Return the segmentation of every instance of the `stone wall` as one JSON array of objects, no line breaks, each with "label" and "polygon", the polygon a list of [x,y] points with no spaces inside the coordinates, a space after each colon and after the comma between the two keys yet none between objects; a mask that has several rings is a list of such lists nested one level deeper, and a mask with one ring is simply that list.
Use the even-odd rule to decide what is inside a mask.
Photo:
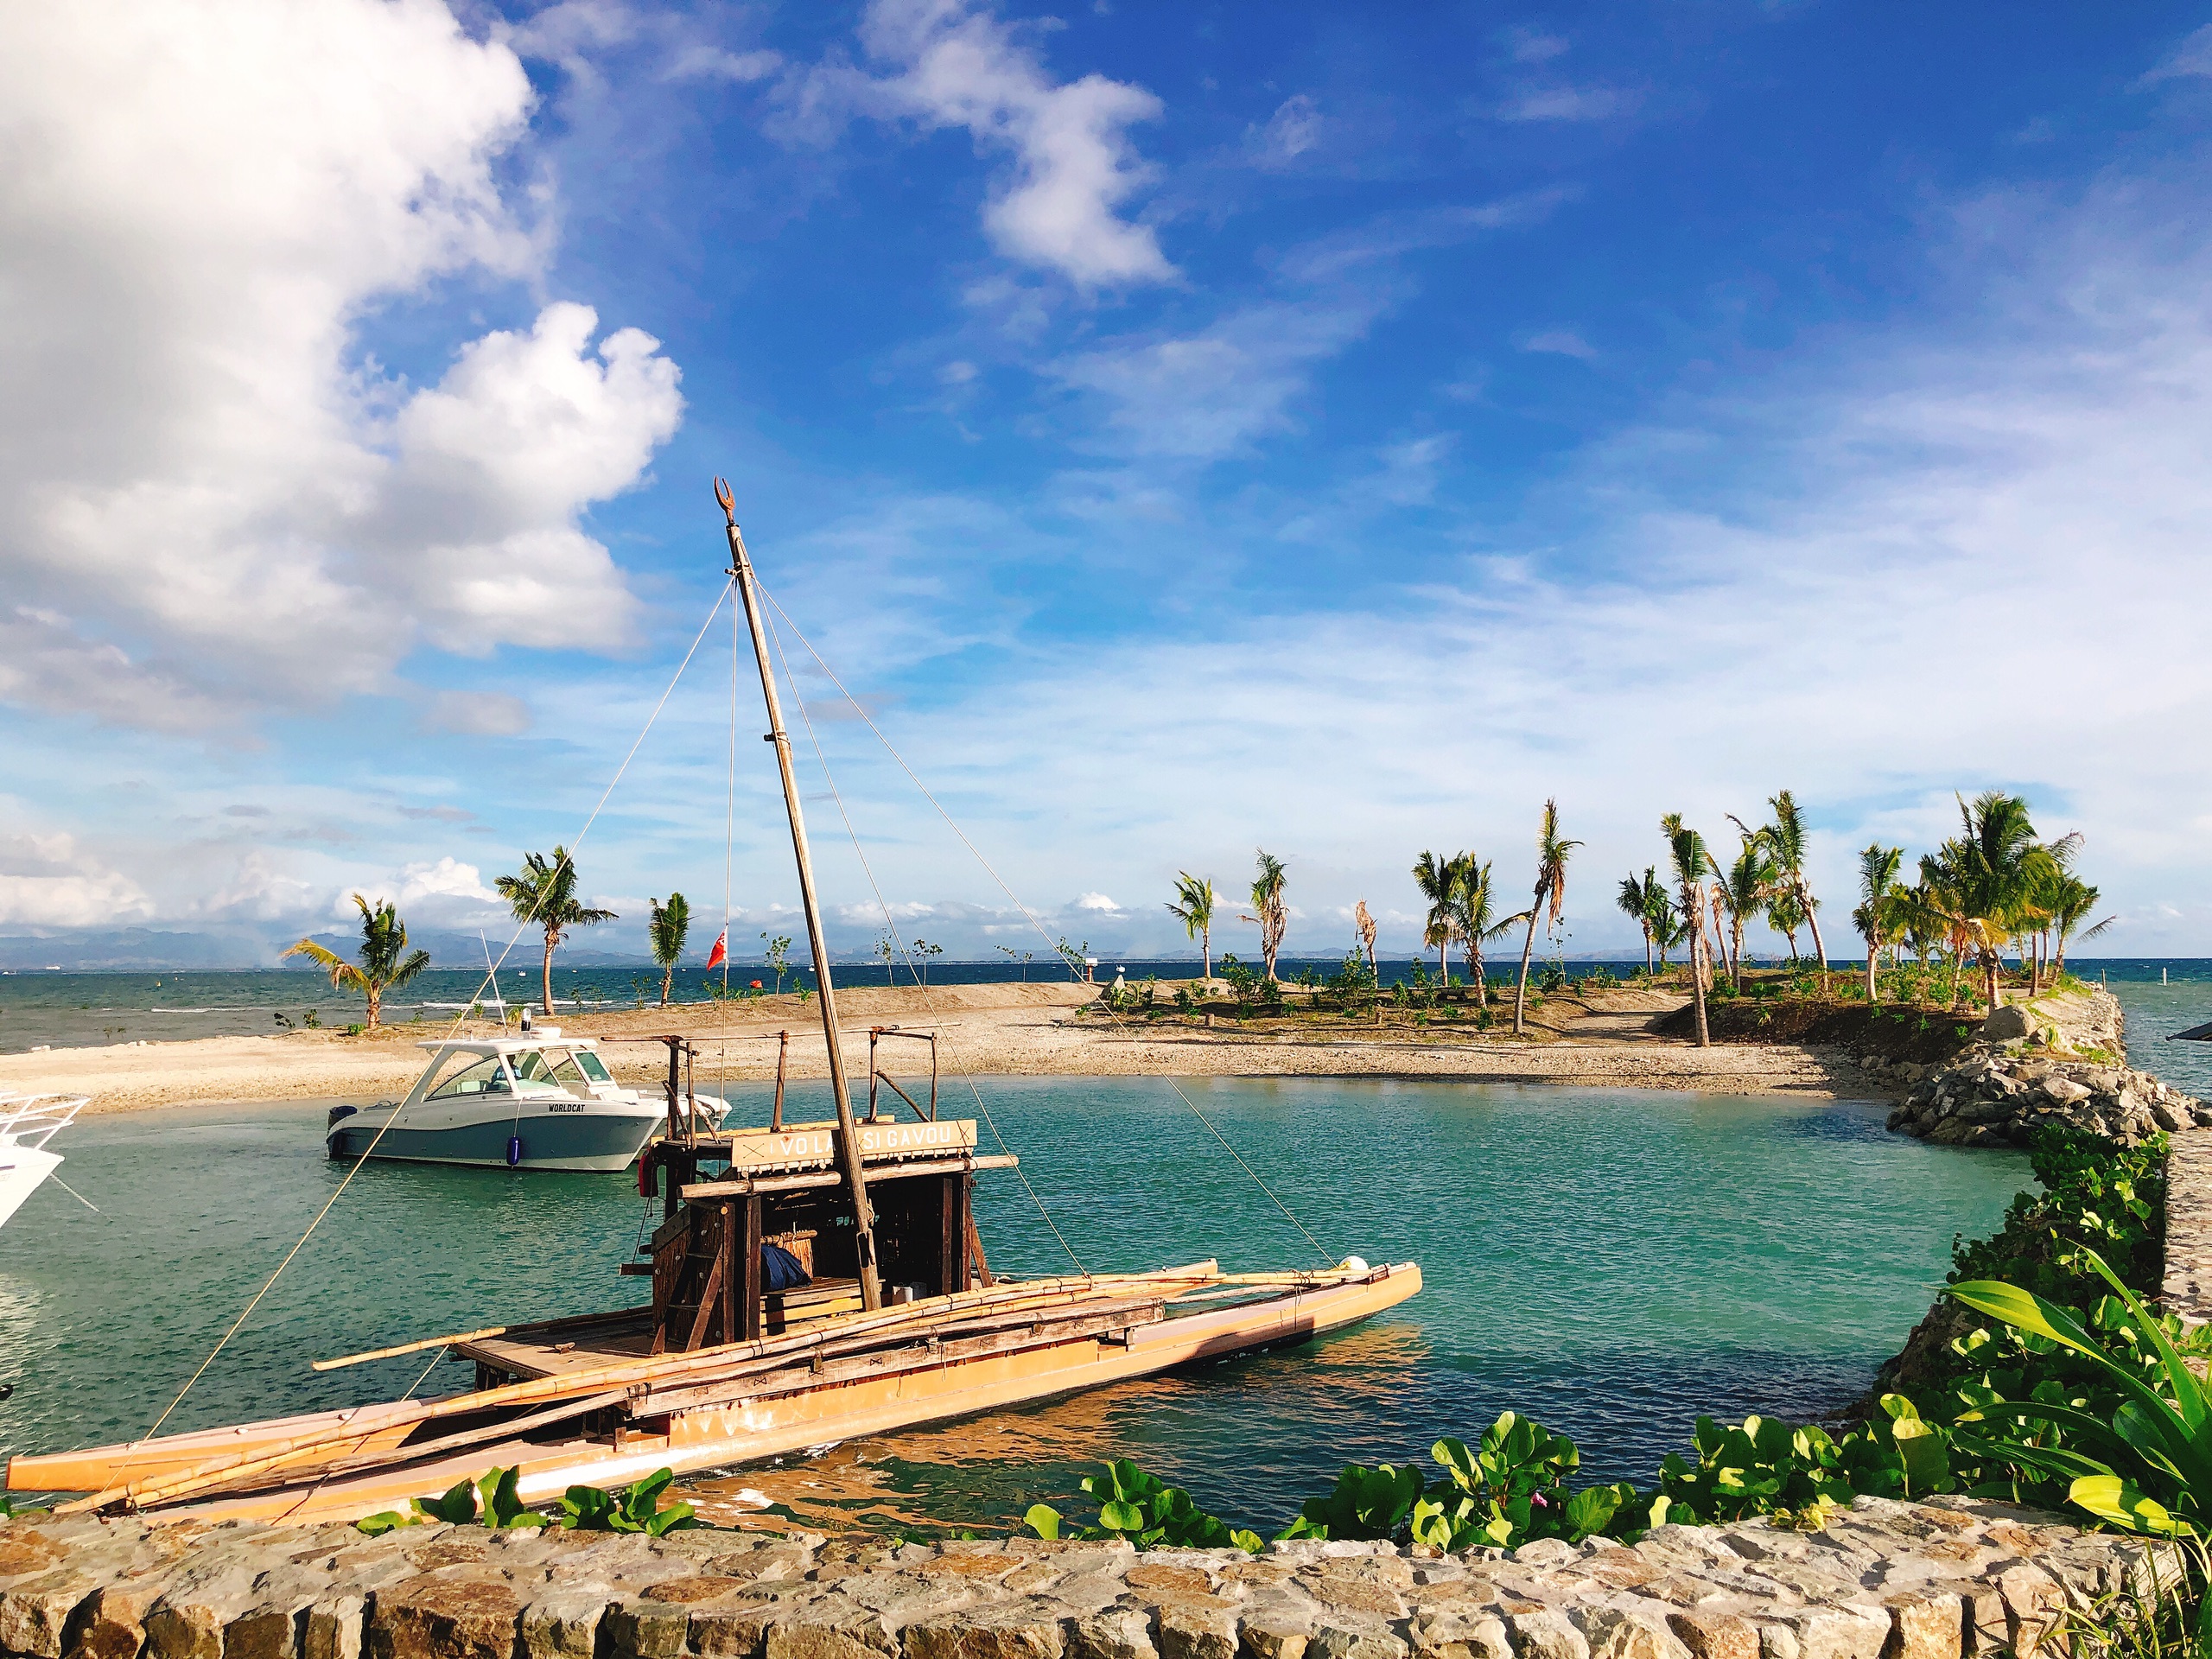
[{"label": "stone wall", "polygon": [[1863,1497],[1812,1534],[1756,1522],[1720,1528],[1661,1527],[1635,1547],[1550,1541],[1449,1558],[1368,1543],[1281,1543],[1256,1558],[1235,1550],[1135,1552],[1122,1545],[1015,1540],[924,1545],[701,1530],[662,1538],[428,1526],[370,1539],[349,1529],[19,1518],[0,1529],[0,1651],[13,1659],[1952,1659],[2005,1649],[2031,1655],[2059,1611],[2144,1585],[2150,1560],[2139,1544],[1966,1498],[1915,1505]]}]

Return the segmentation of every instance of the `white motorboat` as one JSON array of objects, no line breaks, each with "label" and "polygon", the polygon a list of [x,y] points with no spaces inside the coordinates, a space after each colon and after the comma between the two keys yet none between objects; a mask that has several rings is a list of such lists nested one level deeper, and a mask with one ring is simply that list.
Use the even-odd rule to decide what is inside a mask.
[{"label": "white motorboat", "polygon": [[54,1095],[16,1095],[0,1091],[0,1224],[3,1224],[26,1199],[63,1161],[61,1154],[47,1150],[47,1143],[62,1128],[67,1126],[88,1101],[88,1096]]},{"label": "white motorboat", "polygon": [[[433,1054],[423,1075],[403,1101],[333,1108],[326,1129],[328,1155],[545,1170],[613,1172],[627,1168],[669,1114],[664,1097],[623,1087],[613,1080],[591,1038],[565,1038],[556,1027],[542,1027],[521,1036],[428,1040],[417,1045]],[[719,1096],[687,1093],[678,1100],[677,1112],[699,1131],[718,1128],[728,1108]]]}]

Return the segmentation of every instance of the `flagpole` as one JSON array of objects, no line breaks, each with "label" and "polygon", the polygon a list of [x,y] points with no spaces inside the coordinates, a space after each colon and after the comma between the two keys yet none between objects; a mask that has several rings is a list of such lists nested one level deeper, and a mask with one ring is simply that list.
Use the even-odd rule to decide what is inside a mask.
[{"label": "flagpole", "polygon": [[765,739],[774,746],[787,810],[809,940],[817,980],[830,1076],[838,1125],[837,1148],[855,1212],[857,1271],[864,1310],[875,1311],[882,1306],[874,1230],[874,1211],[867,1190],[863,1160],[850,1102],[827,944],[820,914],[790,738],[782,721],[774,675],[753,583],[753,572],[727,484],[718,477],[715,484],[716,498],[725,511],[732,563],[728,572],[739,590],[755,652],[770,728]]}]

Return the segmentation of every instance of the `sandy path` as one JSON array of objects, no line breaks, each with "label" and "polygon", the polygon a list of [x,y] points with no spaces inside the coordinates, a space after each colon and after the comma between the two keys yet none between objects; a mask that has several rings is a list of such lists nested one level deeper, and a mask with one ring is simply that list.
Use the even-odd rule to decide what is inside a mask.
[{"label": "sandy path", "polygon": [[[864,1078],[870,1025],[934,1026],[941,1031],[945,1075],[1362,1076],[1493,1082],[1540,1082],[1867,1098],[1887,1093],[1827,1051],[1768,1045],[1699,1048],[1649,1033],[1649,1019],[1680,1001],[1666,994],[1618,992],[1580,1002],[1559,1000],[1544,1012],[1554,1026],[1532,1042],[1466,1029],[1332,1026],[1319,1033],[1223,1020],[1211,1030],[1186,1022],[1116,1021],[1096,1007],[1077,1011],[1096,995],[1091,988],[1055,984],[842,989],[839,1001],[850,1076]],[[414,1084],[426,1060],[416,1042],[454,1029],[426,1022],[353,1038],[325,1031],[65,1049],[0,1057],[0,1090],[88,1093],[94,1113],[187,1103],[396,1097]],[[789,995],[723,1010],[695,1007],[563,1017],[562,1028],[601,1038],[612,1068],[626,1081],[650,1082],[664,1070],[663,1051],[645,1039],[663,1032],[683,1032],[702,1047],[699,1078],[770,1079],[774,1074],[779,1027],[790,1030],[792,1076],[823,1076],[818,1007]],[[912,1091],[928,1067],[918,1044],[887,1044],[883,1064]]]}]

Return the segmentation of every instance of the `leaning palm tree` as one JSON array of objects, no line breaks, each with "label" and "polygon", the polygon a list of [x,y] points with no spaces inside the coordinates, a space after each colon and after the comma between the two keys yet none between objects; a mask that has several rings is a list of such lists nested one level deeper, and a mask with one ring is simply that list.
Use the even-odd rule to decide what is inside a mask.
[{"label": "leaning palm tree", "polygon": [[1379,972],[1376,951],[1377,927],[1363,898],[1356,905],[1354,921],[1360,944],[1366,957],[1372,981],[1379,988]]},{"label": "leaning palm tree", "polygon": [[1448,986],[1448,948],[1454,933],[1453,906],[1470,856],[1463,853],[1443,859],[1432,851],[1423,850],[1412,868],[1413,876],[1428,907],[1424,921],[1423,943],[1440,950],[1440,981]]},{"label": "leaning palm tree", "polygon": [[1168,903],[1166,907],[1184,925],[1187,937],[1202,940],[1203,978],[1211,982],[1211,925],[1218,897],[1210,878],[1196,877],[1186,872],[1179,872],[1176,882],[1177,901]]},{"label": "leaning palm tree", "polygon": [[619,918],[614,912],[584,906],[575,896],[577,879],[573,860],[565,847],[557,845],[550,857],[534,852],[526,854],[523,870],[517,874],[499,876],[495,884],[499,894],[508,901],[517,920],[542,928],[543,935],[543,1007],[549,1018],[553,1013],[550,976],[552,956],[567,931]]},{"label": "leaning palm tree", "polygon": [[1653,899],[1657,887],[1656,867],[1649,867],[1641,879],[1632,874],[1621,880],[1617,900],[1620,910],[1639,924],[1646,950],[1646,970],[1648,981],[1655,976],[1654,955],[1656,916]]},{"label": "leaning palm tree", "polygon": [[1555,799],[1548,799],[1541,819],[1538,839],[1538,869],[1534,888],[1534,903],[1526,914],[1527,929],[1516,988],[1514,1029],[1516,1035],[1524,1034],[1525,992],[1535,931],[1541,912],[1548,916],[1547,928],[1556,927],[1562,917],[1566,867],[1572,851],[1583,843],[1560,836]]},{"label": "leaning palm tree", "polygon": [[365,1027],[372,1030],[379,1025],[383,995],[408,982],[429,965],[430,956],[420,948],[407,955],[408,933],[391,903],[381,901],[372,907],[361,893],[351,895],[361,914],[363,936],[357,963],[348,963],[311,938],[302,938],[283,953],[284,957],[305,956],[327,974],[334,989],[359,991],[366,1002]]},{"label": "leaning palm tree", "polygon": [[1488,1007],[1487,985],[1482,949],[1484,943],[1503,937],[1528,919],[1524,913],[1497,918],[1491,861],[1478,861],[1472,855],[1463,855],[1451,914],[1451,931],[1460,940],[1478,1007]]},{"label": "leaning palm tree", "polygon": [[1257,915],[1240,917],[1240,920],[1256,924],[1262,929],[1262,951],[1266,978],[1275,980],[1277,955],[1287,925],[1287,909],[1282,896],[1287,874],[1282,862],[1261,849],[1257,850],[1255,877],[1250,890],[1250,899]]},{"label": "leaning palm tree", "polygon": [[1706,970],[1702,921],[1704,904],[1703,880],[1713,862],[1701,834],[1684,825],[1680,813],[1663,817],[1661,826],[1669,841],[1670,859],[1677,882],[1677,898],[1690,948],[1690,971],[1698,1046],[1711,1046],[1706,1001]]},{"label": "leaning palm tree", "polygon": [[1877,967],[1881,948],[1897,935],[1902,916],[1897,880],[1903,855],[1902,849],[1872,843],[1859,853],[1859,901],[1852,916],[1867,945],[1866,990],[1870,1006],[1878,1000]]},{"label": "leaning palm tree", "polygon": [[1730,815],[1745,836],[1758,839],[1773,859],[1776,885],[1791,896],[1796,912],[1810,931],[1821,990],[1825,993],[1828,985],[1827,963],[1817,919],[1818,901],[1812,894],[1803,868],[1808,850],[1808,833],[1790,791],[1784,789],[1769,801],[1774,821],[1755,832]]},{"label": "leaning palm tree", "polygon": [[660,1006],[668,1007],[671,998],[673,972],[685,948],[690,918],[687,899],[680,893],[672,893],[664,907],[658,899],[650,899],[649,938],[653,957],[664,972]]}]

